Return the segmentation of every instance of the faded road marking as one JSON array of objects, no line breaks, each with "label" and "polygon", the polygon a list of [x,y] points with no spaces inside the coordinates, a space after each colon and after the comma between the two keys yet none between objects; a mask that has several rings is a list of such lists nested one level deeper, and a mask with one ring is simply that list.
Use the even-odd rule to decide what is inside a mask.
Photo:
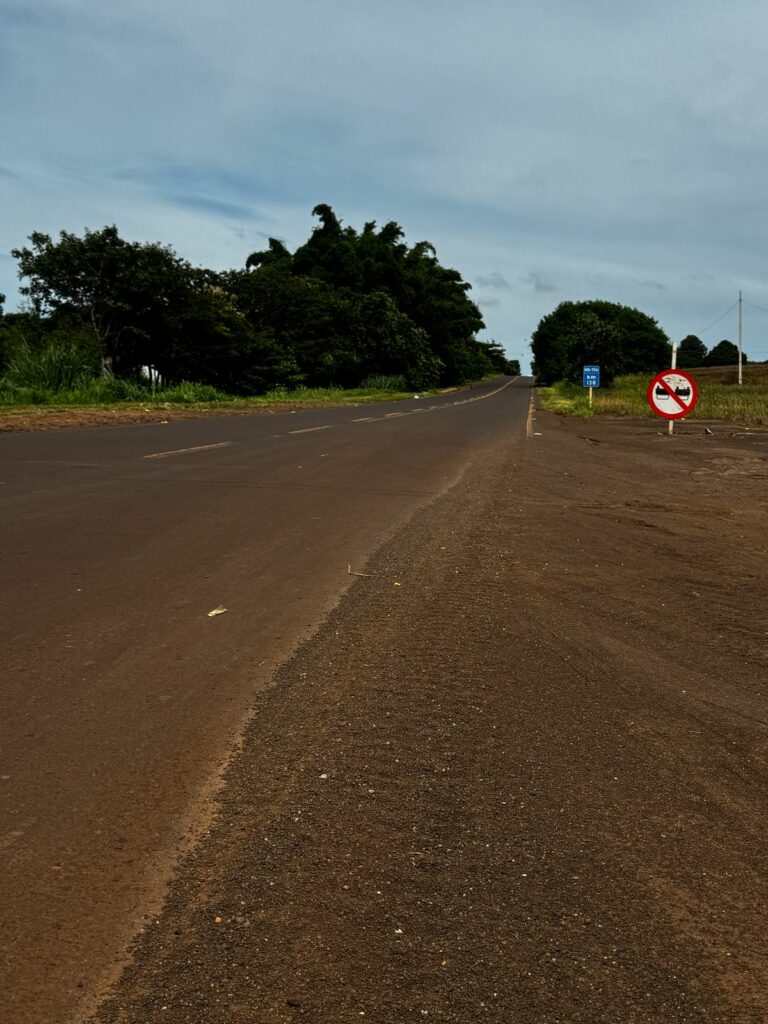
[{"label": "faded road marking", "polygon": [[518,376],[507,382],[498,388],[486,394],[476,396],[471,398],[453,402],[452,404],[455,406],[467,404],[492,397],[499,393],[516,382],[520,377]]},{"label": "faded road marking", "polygon": [[192,453],[231,446],[234,442],[230,441],[225,441],[219,443],[204,445],[181,449],[149,454],[143,457],[145,459],[160,459],[175,455],[182,454]]},{"label": "faded road marking", "polygon": [[534,399],[534,395],[532,391],[530,398],[528,414],[526,424],[526,435],[529,439],[533,434]]},{"label": "faded road marking", "polygon": [[332,429],[332,425],[323,425],[309,428],[297,429],[298,430],[289,431],[290,434],[300,434],[317,431],[328,429]]},{"label": "faded road marking", "polygon": [[393,412],[377,417],[365,417],[353,419],[349,422],[379,422],[394,418],[401,418],[420,413],[435,411],[443,411],[463,405],[493,397],[520,379],[519,375],[490,392],[465,399],[443,404],[426,407],[422,406],[408,410]]}]

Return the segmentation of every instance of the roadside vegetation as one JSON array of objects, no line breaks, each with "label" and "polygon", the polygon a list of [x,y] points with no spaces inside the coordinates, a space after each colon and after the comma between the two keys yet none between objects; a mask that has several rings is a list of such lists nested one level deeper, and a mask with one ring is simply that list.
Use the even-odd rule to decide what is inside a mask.
[{"label": "roadside vegetation", "polygon": [[[532,337],[533,369],[539,384],[538,395],[542,408],[559,413],[586,416],[605,414],[619,416],[655,416],[647,401],[647,389],[652,376],[671,366],[672,346],[669,338],[652,317],[636,309],[600,300],[564,302],[542,319]],[[747,355],[743,356],[743,386],[738,386],[738,347],[725,338],[708,350],[696,335],[687,335],[677,347],[677,366],[693,374],[699,393],[699,402],[687,419],[722,420],[751,424],[768,424],[768,365],[748,363]],[[587,364],[600,365],[601,386],[593,391],[593,406],[589,405],[588,391],[582,385],[582,369]]]},{"label": "roadside vegetation", "polygon": [[25,309],[3,315],[0,295],[0,406],[69,406],[137,402],[181,404],[289,400],[296,402],[370,400],[449,387],[503,373],[519,374],[519,364],[507,359],[501,344],[477,338],[485,323],[459,272],[439,264],[434,247],[426,241],[407,246],[399,224],[344,226],[331,208],[323,203],[313,210],[318,222],[307,241],[291,252],[280,239],[270,238],[266,249],[248,255],[243,267],[221,272],[192,266],[164,244],[127,242],[112,225],[80,236],[63,231],[57,240],[36,231],[29,236],[30,246],[11,251],[18,262]]},{"label": "roadside vegetation", "polygon": [[[364,380],[359,388],[273,388],[260,395],[243,396],[229,394],[210,385],[186,381],[167,387],[153,387],[149,381],[134,381],[118,377],[96,378],[85,375],[79,377],[65,372],[66,363],[50,360],[50,373],[42,373],[34,360],[25,360],[24,373],[12,372],[0,380],[0,410],[35,406],[56,409],[117,406],[125,408],[174,405],[198,405],[248,408],[286,403],[293,405],[339,404],[346,402],[371,402],[413,397],[414,392],[407,388],[405,379],[401,376],[376,375]],[[434,393],[434,388],[421,393]]]},{"label": "roadside vegetation", "polygon": [[[721,420],[753,425],[768,425],[768,364],[752,364],[744,367],[742,387],[737,384],[737,371],[735,367],[702,368],[690,371],[697,385],[700,400],[687,419],[698,420]],[[553,385],[540,387],[537,393],[542,408],[558,413],[588,417],[593,415],[640,416],[658,419],[650,408],[646,397],[650,374],[617,376],[610,388],[595,389],[593,393],[593,407],[589,407],[587,390],[579,384],[561,381]]]},{"label": "roadside vegetation", "polygon": [[[247,409],[285,404],[296,405],[308,405],[358,403],[389,401],[413,397],[415,393],[373,388],[342,389],[324,388],[273,389],[262,395],[245,397],[228,395],[209,386],[187,382],[154,392],[138,388],[134,389],[103,387],[99,381],[86,387],[64,392],[52,392],[24,389],[7,392],[0,391],[0,411],[7,412],[31,406],[59,410],[71,408],[108,407],[125,408],[179,406],[196,406],[238,408]],[[434,389],[419,393],[424,395],[435,394]]]}]

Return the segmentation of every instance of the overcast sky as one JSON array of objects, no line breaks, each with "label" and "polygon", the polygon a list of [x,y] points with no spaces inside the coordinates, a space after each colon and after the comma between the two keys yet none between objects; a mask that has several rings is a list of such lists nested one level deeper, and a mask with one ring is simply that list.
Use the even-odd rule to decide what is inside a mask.
[{"label": "overcast sky", "polygon": [[[673,338],[701,332],[734,302],[741,287],[747,301],[768,310],[768,131],[768,4],[759,0],[473,0],[0,0],[0,287],[12,310],[18,300],[15,262],[8,253],[32,231],[82,230],[114,222],[126,238],[167,242],[196,265],[236,267],[271,234],[293,247],[308,237],[315,203],[329,202],[345,223],[399,221],[410,243],[425,239],[470,282],[487,324],[487,333],[528,364],[528,341],[540,318],[565,299],[603,298],[636,306],[656,317]],[[745,306],[745,350],[768,359],[768,312]],[[708,345],[737,334],[735,312],[701,335]]]}]

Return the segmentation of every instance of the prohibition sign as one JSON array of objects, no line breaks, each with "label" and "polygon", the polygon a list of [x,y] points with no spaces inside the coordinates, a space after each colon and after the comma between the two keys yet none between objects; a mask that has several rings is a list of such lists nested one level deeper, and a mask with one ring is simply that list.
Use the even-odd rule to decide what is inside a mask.
[{"label": "prohibition sign", "polygon": [[668,420],[681,419],[690,413],[698,401],[698,392],[694,381],[690,375],[677,369],[664,370],[655,376],[650,383],[647,393],[647,399],[651,407],[656,414]]}]

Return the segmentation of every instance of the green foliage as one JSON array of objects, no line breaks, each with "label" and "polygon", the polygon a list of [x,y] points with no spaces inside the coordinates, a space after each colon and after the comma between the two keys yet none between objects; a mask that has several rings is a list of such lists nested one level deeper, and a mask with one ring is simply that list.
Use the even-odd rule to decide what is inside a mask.
[{"label": "green foliage", "polygon": [[664,369],[668,364],[671,352],[668,338],[654,319],[637,309],[601,300],[564,302],[542,319],[532,337],[532,347],[536,371],[543,383],[553,383],[559,380],[580,381],[583,364],[600,363],[603,385],[609,385],[618,374],[649,372]]},{"label": "green foliage", "polygon": [[[732,341],[725,339],[722,340],[710,350],[702,361],[702,365],[707,366],[728,366],[738,364],[738,347]],[[742,352],[742,364],[748,361],[746,354]]]},{"label": "green foliage", "polygon": [[115,226],[108,226],[98,231],[85,230],[83,237],[64,231],[55,243],[49,235],[34,231],[29,237],[32,246],[12,250],[12,255],[18,260],[20,277],[28,282],[19,289],[29,300],[35,313],[41,316],[64,311],[87,324],[103,366],[110,364],[117,368],[134,368],[138,365],[136,348],[168,306],[170,297],[186,267],[170,249],[157,244],[135,244],[121,239]]},{"label": "green foliage", "polygon": [[478,308],[466,295],[470,288],[457,271],[441,267],[431,244],[422,241],[410,248],[403,241],[403,228],[391,221],[378,230],[374,221],[366,223],[361,232],[343,225],[329,205],[319,204],[313,212],[320,222],[307,241],[292,254],[277,239],[270,239],[268,250],[252,254],[246,262],[251,282],[234,282],[237,288],[251,293],[240,303],[256,328],[272,327],[278,342],[293,353],[308,383],[352,385],[370,373],[404,374],[412,387],[429,387],[439,383],[454,384],[493,372],[493,366],[473,336],[484,326]]},{"label": "green foliage", "polygon": [[56,391],[75,390],[93,377],[94,368],[75,343],[53,339],[40,348],[33,348],[26,340],[18,343],[9,357],[5,366],[4,379],[9,387]]},{"label": "green foliage", "polygon": [[364,389],[380,390],[398,392],[403,392],[407,390],[408,386],[407,382],[404,376],[392,375],[375,374],[367,377],[362,381],[360,387]]},{"label": "green foliage", "polygon": [[695,335],[688,335],[679,343],[677,354],[677,366],[684,369],[694,368],[702,365],[707,353],[706,345]]},{"label": "green foliage", "polygon": [[368,377],[399,378],[407,389],[424,390],[511,371],[502,346],[475,338],[484,325],[478,309],[468,296],[470,287],[456,270],[441,266],[430,242],[405,245],[402,227],[392,221],[379,228],[371,221],[360,231],[343,224],[328,204],[320,204],[313,210],[318,222],[307,241],[292,253],[281,240],[270,238],[266,249],[249,255],[244,269],[221,273],[195,268],[160,243],[133,243],[121,238],[115,225],[77,235],[64,231],[55,239],[37,231],[29,236],[29,246],[13,250],[31,312],[0,318],[0,370],[20,353],[47,352],[50,364],[66,363],[59,341],[67,342],[85,367],[71,387],[80,388],[87,377],[114,375],[116,392],[134,382],[140,390],[141,367],[151,366],[169,386],[181,385],[180,394],[189,393],[188,381],[197,381],[219,392],[250,397],[277,388],[355,388]]},{"label": "green foliage", "polygon": [[153,397],[154,402],[177,404],[192,404],[200,402],[209,403],[226,401],[230,396],[212,386],[188,381],[183,381],[173,387],[164,389],[156,393]]},{"label": "green foliage", "polygon": [[[591,410],[584,389],[574,384],[562,381],[552,386],[539,389],[538,398],[543,408],[554,412],[587,416],[602,414],[618,416],[639,416],[658,419],[650,408],[646,398],[649,379],[647,375],[629,375],[616,378],[613,388],[596,390]],[[701,376],[696,375],[700,401],[685,420],[721,420],[758,425],[768,423],[768,379],[764,376],[756,376],[752,379],[745,378],[745,385],[724,384],[707,376],[704,370]]]}]

